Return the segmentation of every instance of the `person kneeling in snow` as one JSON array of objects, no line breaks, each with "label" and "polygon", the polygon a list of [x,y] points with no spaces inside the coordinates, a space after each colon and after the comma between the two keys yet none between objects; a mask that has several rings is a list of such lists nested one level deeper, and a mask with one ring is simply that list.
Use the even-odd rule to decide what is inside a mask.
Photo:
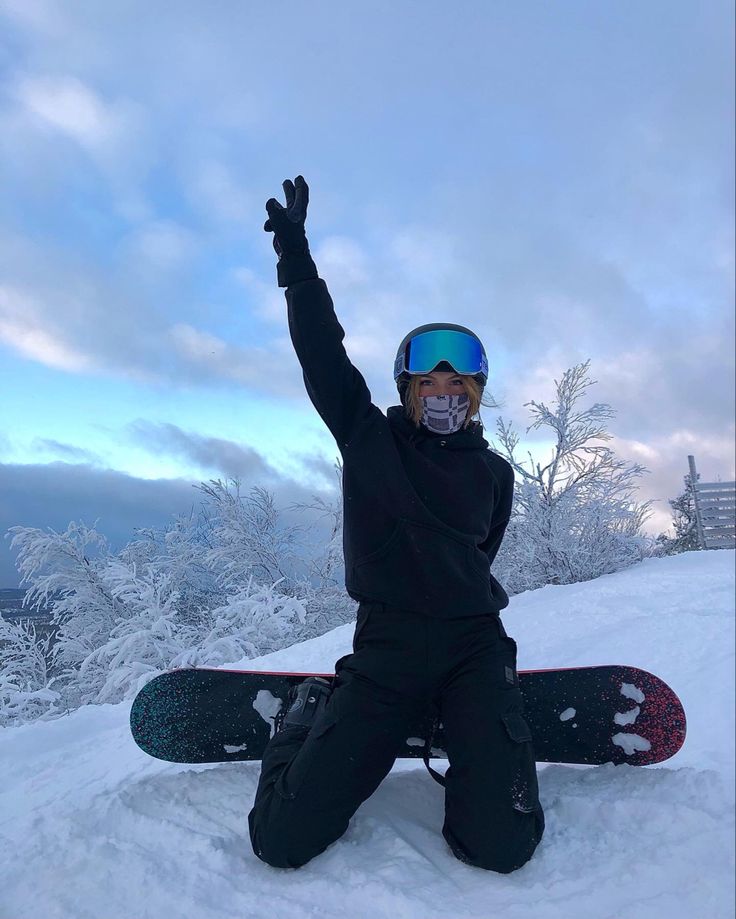
[{"label": "person kneeling in snow", "polygon": [[432,706],[443,725],[449,766],[444,777],[431,773],[445,785],[445,817],[442,832],[454,855],[468,864],[507,874],[529,861],[544,832],[544,815],[539,801],[535,761],[517,674],[517,646],[504,630],[499,611],[508,606],[508,594],[490,572],[511,514],[514,478],[511,464],[488,448],[481,421],[473,421],[489,374],[485,350],[473,331],[452,323],[425,324],[409,333],[399,345],[393,373],[402,405],[390,406],[385,415],[374,405],[362,374],[351,363],[342,344],[344,335],[325,282],[319,278],[304,231],[309,189],[302,176],[284,182],[287,208],[269,198],[264,230],[274,233],[278,284],[285,289],[290,333],[310,399],[335,438],[343,458],[345,590],[359,603],[352,653],[337,660],[333,682],[312,677],[294,689],[287,711],[266,749],[249,825],[254,854],[272,866],[297,869],[344,834],[351,817],[390,771],[416,717]]}]

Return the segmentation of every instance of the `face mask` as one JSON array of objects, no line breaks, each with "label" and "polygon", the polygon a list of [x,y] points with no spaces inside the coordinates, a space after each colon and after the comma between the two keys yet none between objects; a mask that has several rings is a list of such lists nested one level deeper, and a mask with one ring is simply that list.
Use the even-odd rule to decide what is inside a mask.
[{"label": "face mask", "polygon": [[461,428],[466,418],[469,405],[469,397],[467,393],[455,395],[421,396],[422,406],[422,423],[432,432],[443,434],[452,434]]}]

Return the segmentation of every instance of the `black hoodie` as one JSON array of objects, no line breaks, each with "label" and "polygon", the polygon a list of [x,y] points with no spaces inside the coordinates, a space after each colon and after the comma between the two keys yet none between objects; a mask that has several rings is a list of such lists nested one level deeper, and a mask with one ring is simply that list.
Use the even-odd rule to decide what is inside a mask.
[{"label": "black hoodie", "polygon": [[290,335],[301,365],[308,395],[337,442],[343,459],[343,539],[346,590],[353,599],[380,602],[440,619],[496,612],[508,606],[508,595],[490,571],[508,523],[512,505],[514,476],[510,463],[489,449],[479,422],[449,435],[433,433],[421,423],[417,428],[400,405],[390,406],[385,415],[371,400],[371,394],[361,373],[351,363],[342,344],[345,334],[334,311],[333,302],[323,279],[317,278],[291,283],[286,290]]}]

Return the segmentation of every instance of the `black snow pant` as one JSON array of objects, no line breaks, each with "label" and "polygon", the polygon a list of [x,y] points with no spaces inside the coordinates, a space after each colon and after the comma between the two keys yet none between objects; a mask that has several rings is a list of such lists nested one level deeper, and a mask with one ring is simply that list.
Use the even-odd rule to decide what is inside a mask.
[{"label": "black snow pant", "polygon": [[499,617],[487,615],[441,620],[393,608],[383,603],[363,602],[359,607],[352,653],[337,660],[334,688],[326,707],[309,728],[288,727],[275,734],[266,748],[253,808],[248,819],[254,854],[272,866],[292,869],[303,865],[343,835],[359,805],[373,794],[392,766],[412,727],[430,703],[436,705],[443,728],[449,765],[445,775],[445,817],[442,832],[454,855],[468,864],[503,873],[514,871],[529,861],[544,832],[544,815],[539,801],[535,762],[516,671],[516,644],[505,632]]}]

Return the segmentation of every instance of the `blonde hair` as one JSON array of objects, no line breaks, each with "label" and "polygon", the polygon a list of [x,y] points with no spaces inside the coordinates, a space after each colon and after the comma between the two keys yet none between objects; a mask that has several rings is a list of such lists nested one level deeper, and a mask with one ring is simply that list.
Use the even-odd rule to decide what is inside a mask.
[{"label": "blonde hair", "polygon": [[[496,402],[491,398],[487,402],[482,400],[484,394],[479,383],[471,376],[461,375],[465,391],[469,397],[469,403],[467,415],[462,428],[467,428],[473,421],[474,416],[478,414],[478,420],[482,422],[479,413],[481,405],[492,407],[498,407]],[[406,397],[406,413],[418,428],[422,417],[422,406],[420,394],[421,381],[423,377],[419,375],[412,375],[409,381]]]}]

